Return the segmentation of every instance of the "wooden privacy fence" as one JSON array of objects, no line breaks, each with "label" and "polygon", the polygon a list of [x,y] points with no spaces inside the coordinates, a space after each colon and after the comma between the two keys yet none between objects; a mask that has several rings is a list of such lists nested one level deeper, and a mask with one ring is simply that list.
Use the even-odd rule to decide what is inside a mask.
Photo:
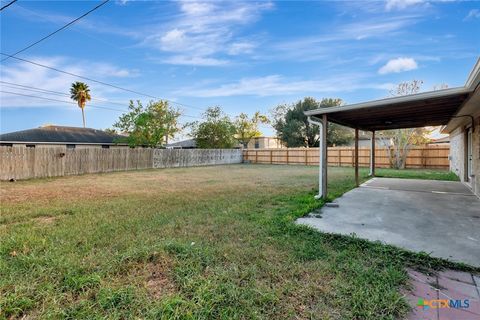
[{"label": "wooden privacy fence", "polygon": [[[286,149],[245,149],[243,152],[244,161],[249,161],[254,163],[273,164],[293,164],[318,165],[319,159],[319,153],[318,148],[290,148]],[[449,146],[426,145],[426,146],[413,147],[409,152],[406,163],[406,168],[430,168],[449,169],[449,154],[450,150]],[[354,166],[354,147],[329,147],[327,153],[329,166]],[[382,148],[375,148],[375,161],[376,167],[385,168],[390,167],[388,149]],[[370,148],[359,148],[359,166],[364,167],[368,167],[370,163]]]},{"label": "wooden privacy fence", "polygon": [[0,180],[38,178],[93,173],[155,168],[184,167],[234,163],[242,163],[242,150],[220,149],[216,150],[204,149],[185,149],[181,150],[136,148],[114,148],[106,149],[94,147],[89,147],[73,149],[68,149],[64,146],[45,146],[33,148],[28,148],[24,146],[0,146]]}]

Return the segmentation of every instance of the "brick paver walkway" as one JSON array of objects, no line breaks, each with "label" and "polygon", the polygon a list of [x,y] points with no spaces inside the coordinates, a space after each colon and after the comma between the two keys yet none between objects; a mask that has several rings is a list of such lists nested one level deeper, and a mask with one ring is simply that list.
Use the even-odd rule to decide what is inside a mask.
[{"label": "brick paver walkway", "polygon": [[[407,293],[407,299],[410,303],[413,309],[407,318],[409,320],[480,320],[480,277],[471,273],[449,270],[440,272],[434,276],[428,276],[422,273],[412,270],[408,270],[411,280],[412,290]],[[423,302],[423,306],[417,306]]]}]

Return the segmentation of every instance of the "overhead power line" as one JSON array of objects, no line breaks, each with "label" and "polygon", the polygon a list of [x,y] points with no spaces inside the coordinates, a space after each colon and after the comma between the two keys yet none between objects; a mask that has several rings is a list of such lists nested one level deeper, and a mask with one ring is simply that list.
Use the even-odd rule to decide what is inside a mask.
[{"label": "overhead power line", "polygon": [[[3,93],[20,96],[33,98],[45,100],[50,101],[59,102],[77,105],[74,101],[68,101],[57,99],[46,97],[15,92],[0,90],[1,93]],[[60,92],[31,87],[39,91],[35,91],[30,89],[23,89],[26,90],[30,90],[36,93],[54,94],[55,95],[68,96],[70,95]],[[128,112],[128,110],[105,107],[100,106],[92,104],[87,105],[94,108],[109,110],[121,112],[123,113]],[[192,118],[201,119],[201,117],[185,114],[181,114],[181,117],[185,117]],[[17,88],[13,86],[9,87],[16,89],[20,89],[22,88]],[[39,90],[50,91],[50,92],[43,92]],[[0,81],[1,83],[5,83],[5,81]],[[23,87],[28,87],[27,85]]]},{"label": "overhead power line", "polygon": [[26,59],[14,56],[1,52],[0,51],[0,55],[6,56],[24,62],[48,69],[75,77],[79,78],[110,87],[139,95],[159,100],[164,100],[176,105],[182,106],[186,108],[196,109],[201,111],[205,111],[207,109],[189,105],[164,98],[163,99],[146,93],[144,93],[115,85],[91,78],[76,74],[66,71],[53,67],[33,61]]},{"label": "overhead power line", "polygon": [[[29,95],[15,92],[0,90],[0,93],[2,93],[19,96],[33,98],[43,100],[58,102],[72,104],[77,105],[77,103],[70,101],[68,101],[57,99],[33,95]],[[121,110],[119,109],[104,107],[90,104],[87,106],[98,109],[102,109],[112,111],[122,112],[126,112],[126,110]],[[181,116],[191,117],[195,118],[194,116],[184,115]],[[185,125],[188,123],[178,123],[181,125]]]},{"label": "overhead power line", "polygon": [[[28,91],[36,93],[40,93],[53,95],[70,97],[70,94],[63,92],[51,90],[30,86],[18,84],[11,82],[0,80],[3,85],[13,89],[20,90]],[[105,103],[110,104],[114,104],[122,106],[126,106],[126,103],[97,98],[92,98],[91,100]],[[182,112],[182,116],[187,117],[193,118],[202,119],[201,117],[184,114]],[[124,110],[114,109],[118,111],[128,112],[128,110]],[[68,103],[72,103],[70,100]]]},{"label": "overhead power line", "polygon": [[14,0],[12,1],[0,8],[0,12],[2,11],[14,3],[18,1],[19,0]]},{"label": "overhead power line", "polygon": [[111,0],[106,0],[104,1],[85,13],[79,17],[73,20],[60,28],[29,45],[28,46],[1,60],[1,62],[2,62],[12,57],[16,56],[16,55],[25,51],[43,41],[49,38],[59,32],[65,29],[71,25],[78,21],[99,8]]},{"label": "overhead power line", "polygon": [[[20,96],[28,97],[45,100],[59,102],[77,105],[77,103],[71,101],[67,101],[63,100],[50,98],[46,97],[31,95],[15,92],[0,90],[0,93],[2,93]],[[123,112],[126,112],[126,110],[122,110],[113,108],[103,107],[90,104],[89,105],[90,107],[108,110]]]},{"label": "overhead power line", "polygon": [[[11,87],[16,89],[30,91],[55,95],[65,96],[70,97],[70,94],[64,92],[49,90],[41,88],[30,86],[18,84],[1,80],[0,79],[0,83],[4,83],[3,84]],[[110,104],[125,106],[127,104],[124,102],[112,101],[105,99],[96,98],[92,98],[92,100]]]}]

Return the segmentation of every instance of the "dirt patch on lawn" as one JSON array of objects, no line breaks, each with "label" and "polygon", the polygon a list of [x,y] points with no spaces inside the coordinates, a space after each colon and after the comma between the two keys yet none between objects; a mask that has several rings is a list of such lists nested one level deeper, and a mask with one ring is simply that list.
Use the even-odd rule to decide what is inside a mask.
[{"label": "dirt patch on lawn", "polygon": [[168,273],[169,271],[165,269],[165,265],[150,263],[148,267],[149,275],[146,284],[146,288],[150,296],[156,299],[159,299],[173,294],[176,290],[175,285],[171,279]]},{"label": "dirt patch on lawn", "polygon": [[36,223],[43,225],[49,225],[54,223],[58,218],[59,217],[49,216],[42,216],[35,218],[32,220]]},{"label": "dirt patch on lawn", "polygon": [[0,197],[3,203],[8,204],[22,204],[31,203],[43,205],[50,205],[54,202],[73,202],[87,200],[116,198],[121,197],[131,192],[129,181],[129,172],[116,174],[73,176],[53,178],[49,180],[36,180],[18,181],[14,183],[0,183]]},{"label": "dirt patch on lawn", "polygon": [[173,261],[167,256],[160,255],[162,256],[157,256],[151,261],[144,264],[142,269],[137,271],[136,273],[141,272],[144,280],[144,285],[150,297],[154,299],[161,299],[167,296],[174,294],[177,290],[173,277],[172,271],[173,269]]}]

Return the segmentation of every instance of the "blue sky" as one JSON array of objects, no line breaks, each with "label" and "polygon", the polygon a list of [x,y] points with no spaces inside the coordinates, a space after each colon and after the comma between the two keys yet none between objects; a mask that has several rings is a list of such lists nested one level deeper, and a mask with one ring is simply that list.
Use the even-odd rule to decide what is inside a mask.
[{"label": "blue sky", "polygon": [[[480,52],[480,2],[400,0],[362,2],[292,1],[269,2],[241,1],[230,2],[208,1],[112,1],[83,20],[19,55],[19,57],[175,102],[184,114],[180,122],[194,121],[207,106],[220,105],[231,117],[241,112],[253,113],[258,110],[267,113],[278,104],[294,102],[306,96],[342,98],[346,104],[386,97],[395,83],[415,79],[424,80],[423,90],[427,91],[442,83],[452,87],[463,85]],[[24,90],[6,83],[12,83],[66,93],[75,77],[50,71],[12,58],[1,63],[1,91],[10,93],[0,93],[1,111],[0,132],[6,132],[36,127],[45,124],[82,126],[81,109],[68,102],[68,97]],[[97,5],[100,1],[30,1],[20,0],[1,12],[1,51],[8,54],[15,52],[65,24]],[[140,99],[146,102],[150,99],[85,80],[90,86],[94,100],[86,109],[87,127],[110,128],[122,112],[97,107],[126,110],[129,99]],[[59,102],[15,95],[11,92],[65,101]],[[262,129],[267,136],[274,133],[268,126]],[[1,0],[2,6],[10,1]]]}]

